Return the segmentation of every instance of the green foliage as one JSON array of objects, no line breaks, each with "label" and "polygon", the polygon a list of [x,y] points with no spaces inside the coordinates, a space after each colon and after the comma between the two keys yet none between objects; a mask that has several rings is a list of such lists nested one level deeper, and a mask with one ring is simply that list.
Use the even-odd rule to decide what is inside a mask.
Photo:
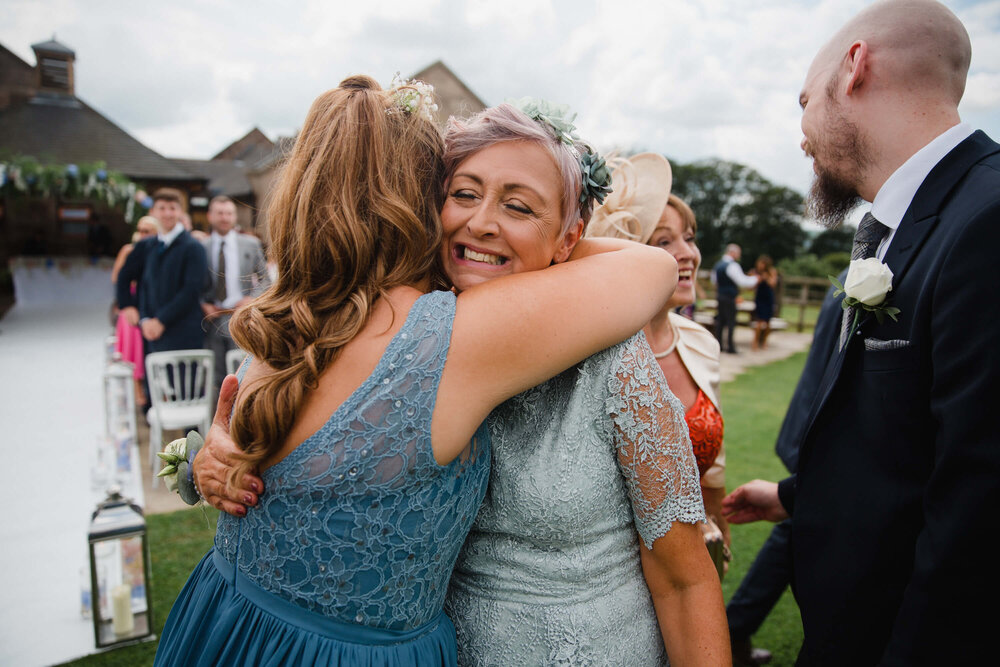
[{"label": "green foliage", "polygon": [[[774,444],[793,392],[807,357],[804,351],[788,359],[760,367],[752,368],[732,381],[721,386],[721,400],[725,416],[725,443],[727,455],[727,488],[732,489],[746,482],[757,478],[778,481],[788,474],[774,451]],[[790,667],[794,664],[802,639],[802,628],[798,609],[790,590],[786,591],[753,639],[754,645],[766,648],[774,653],[773,667]],[[760,548],[769,535],[773,525],[767,521],[731,527],[733,563],[722,585],[726,601],[732,597]]]},{"label": "green foliage", "polygon": [[783,274],[788,275],[807,277],[825,278],[830,275],[837,275],[850,264],[850,252],[838,252],[819,257],[813,254],[805,254],[795,258],[786,258],[778,263],[778,268]]},{"label": "green foliage", "polygon": [[773,183],[751,168],[741,164],[718,159],[710,159],[688,164],[671,161],[673,169],[673,192],[691,206],[698,221],[698,242],[707,266],[723,254],[725,243],[741,244],[744,258],[750,263],[764,253],[777,261],[798,255],[806,239],[806,234],[801,226],[804,208],[804,197],[794,190]]},{"label": "green foliage", "polygon": [[0,196],[39,198],[57,197],[63,200],[77,201],[84,200],[123,210],[127,221],[131,224],[138,216],[139,212],[134,199],[138,187],[120,172],[108,170],[103,162],[72,164],[45,164],[31,156],[16,155],[0,157]]},{"label": "green foliage", "polygon": [[809,253],[821,257],[835,253],[845,253],[850,256],[853,244],[853,239],[856,229],[851,226],[841,225],[835,228],[825,230],[816,236],[809,245]]}]

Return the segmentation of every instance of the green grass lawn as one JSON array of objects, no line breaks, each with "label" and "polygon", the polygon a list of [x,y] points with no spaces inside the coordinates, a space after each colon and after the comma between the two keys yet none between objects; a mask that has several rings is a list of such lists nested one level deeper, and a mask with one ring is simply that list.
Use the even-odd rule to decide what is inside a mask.
[{"label": "green grass lawn", "polygon": [[[774,443],[787,406],[805,361],[805,352],[786,360],[750,370],[722,388],[727,453],[728,487],[733,488],[746,481],[757,478],[779,480],[787,474],[774,452]],[[159,635],[172,604],[191,571],[211,546],[217,512],[194,509],[170,514],[149,516],[147,524],[152,555],[154,621]],[[786,592],[755,639],[755,645],[768,648],[776,655],[772,665],[780,667],[793,665],[802,637],[798,611],[790,592]],[[723,585],[726,600],[732,595],[760,547],[770,533],[771,523],[732,527],[734,561]],[[89,656],[67,664],[129,667],[152,664],[157,642],[149,642]]]},{"label": "green grass lawn", "polygon": [[[774,444],[787,407],[805,362],[806,353],[802,352],[786,360],[750,369],[735,380],[722,386],[721,398],[725,419],[725,442],[727,454],[727,487],[732,489],[747,481],[758,478],[777,481],[788,475],[774,451]],[[786,592],[754,639],[754,644],[771,650],[774,654],[773,666],[778,667],[793,665],[802,641],[802,632],[798,609],[790,591]],[[768,536],[773,524],[762,522],[731,527],[733,561],[723,585],[724,594],[727,601],[735,591],[757,552]]]}]

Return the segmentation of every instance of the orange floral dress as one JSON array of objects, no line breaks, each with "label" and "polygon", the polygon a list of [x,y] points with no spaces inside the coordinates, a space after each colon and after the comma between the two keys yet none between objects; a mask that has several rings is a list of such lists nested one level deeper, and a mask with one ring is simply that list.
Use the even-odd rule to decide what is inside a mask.
[{"label": "orange floral dress", "polygon": [[724,428],[722,415],[703,391],[699,388],[695,402],[685,414],[685,419],[688,425],[691,442],[699,470],[699,475],[703,475],[711,467],[719,453],[722,445]]}]

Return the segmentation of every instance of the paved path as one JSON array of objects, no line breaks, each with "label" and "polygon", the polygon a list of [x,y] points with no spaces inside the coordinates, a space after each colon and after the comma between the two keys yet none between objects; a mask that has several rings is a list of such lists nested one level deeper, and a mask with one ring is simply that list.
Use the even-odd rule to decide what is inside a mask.
[{"label": "paved path", "polygon": [[735,338],[738,354],[722,354],[721,361],[721,381],[727,383],[750,367],[765,365],[772,362],[784,359],[800,351],[808,349],[812,340],[812,332],[799,333],[791,331],[777,331],[770,333],[767,349],[756,351],[751,350],[752,331],[747,327],[736,327]]}]

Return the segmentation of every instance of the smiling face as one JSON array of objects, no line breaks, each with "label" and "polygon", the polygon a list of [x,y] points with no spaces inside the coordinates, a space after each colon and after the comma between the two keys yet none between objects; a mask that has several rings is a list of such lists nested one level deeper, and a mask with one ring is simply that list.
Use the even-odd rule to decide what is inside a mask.
[{"label": "smiling face", "polygon": [[533,142],[515,141],[494,144],[472,155],[457,166],[446,185],[446,199],[441,214],[444,236],[442,251],[445,272],[459,291],[500,276],[545,268],[555,262],[565,261],[582,232],[582,220],[564,234],[561,230],[562,221],[561,198],[563,182],[551,155],[541,146]]},{"label": "smiling face", "polygon": [[218,201],[210,204],[207,215],[208,221],[213,230],[219,235],[224,236],[235,227],[237,216],[235,204],[231,201]]},{"label": "smiling face", "polygon": [[181,206],[176,202],[163,199],[156,199],[149,213],[159,221],[164,234],[171,232],[180,219],[183,212]]},{"label": "smiling face", "polygon": [[694,303],[696,298],[695,285],[697,270],[701,261],[701,255],[695,240],[695,234],[689,226],[685,225],[680,213],[671,205],[666,206],[656,227],[647,244],[666,250],[676,259],[678,267],[678,284],[666,307],[670,309]]}]

